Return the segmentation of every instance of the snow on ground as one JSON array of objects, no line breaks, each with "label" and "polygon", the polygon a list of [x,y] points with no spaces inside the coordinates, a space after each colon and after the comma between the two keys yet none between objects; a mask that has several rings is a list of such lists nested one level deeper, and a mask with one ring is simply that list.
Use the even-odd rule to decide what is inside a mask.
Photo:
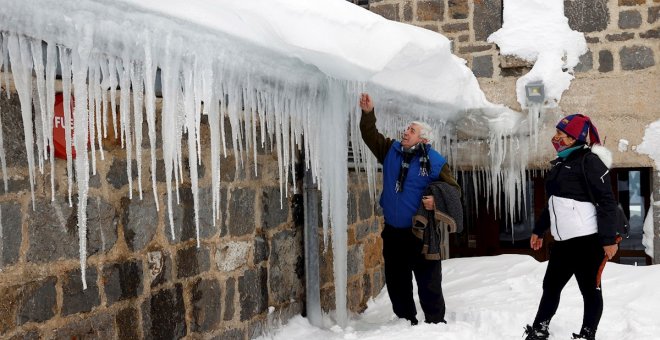
[{"label": "snow on ground", "polygon": [[[345,329],[339,329],[329,315],[324,317],[325,329],[312,326],[306,319],[299,315],[290,320],[287,325],[273,330],[260,338],[277,340],[312,339],[379,339],[415,340],[432,339],[454,340],[485,339],[522,339],[523,326],[533,321],[542,291],[542,282],[547,262],[540,263],[527,255],[501,255],[499,256],[449,259],[443,262],[443,286],[447,307],[447,325],[431,325],[421,322],[423,318],[416,291],[415,295],[420,322],[418,326],[410,326],[409,322],[396,318],[392,311],[386,288],[374,299],[369,302],[367,310],[363,314],[353,316]],[[657,311],[660,304],[660,291],[657,286],[660,281],[660,266],[634,266],[609,263],[605,267],[602,283],[605,307],[597,335],[599,340],[646,340],[657,339],[660,335],[660,323],[657,317]],[[558,311],[550,326],[551,339],[570,339],[572,332],[578,332],[581,325],[583,303],[574,277],[564,289]]]}]

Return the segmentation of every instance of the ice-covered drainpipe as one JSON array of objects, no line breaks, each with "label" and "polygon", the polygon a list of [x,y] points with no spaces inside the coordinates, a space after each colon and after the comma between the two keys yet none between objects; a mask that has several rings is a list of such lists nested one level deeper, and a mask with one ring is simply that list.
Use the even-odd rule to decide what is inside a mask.
[{"label": "ice-covered drainpipe", "polygon": [[304,232],[306,295],[306,305],[307,317],[311,325],[322,327],[322,317],[320,303],[319,255],[318,227],[319,223],[318,215],[319,199],[318,190],[313,182],[313,177],[310,170],[306,170],[304,174],[304,191],[303,195],[304,207]]}]

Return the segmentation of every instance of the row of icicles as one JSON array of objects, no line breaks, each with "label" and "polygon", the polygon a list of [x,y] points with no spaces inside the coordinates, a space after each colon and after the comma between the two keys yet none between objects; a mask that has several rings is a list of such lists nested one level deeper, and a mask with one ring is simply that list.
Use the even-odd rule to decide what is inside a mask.
[{"label": "row of icicles", "polygon": [[[193,67],[186,67],[174,56],[165,56],[157,66],[149,48],[145,48],[145,60],[140,62],[89,53],[89,48],[70,49],[12,33],[2,32],[0,62],[8,97],[11,79],[20,99],[33,209],[35,204],[34,191],[36,169],[43,174],[49,160],[51,173],[55,173],[53,134],[54,105],[56,90],[56,78],[60,76],[64,102],[64,119],[69,207],[73,206],[72,197],[74,181],[77,185],[80,252],[83,285],[86,289],[85,271],[86,255],[86,208],[89,174],[96,174],[97,155],[103,161],[105,157],[102,141],[111,133],[120,138],[122,147],[126,150],[126,171],[128,178],[137,172],[137,192],[142,200],[142,124],[146,120],[151,156],[151,179],[156,208],[159,209],[156,182],[156,105],[155,80],[157,68],[161,73],[163,99],[161,120],[163,137],[162,150],[165,168],[170,236],[174,239],[171,192],[175,191],[178,204],[178,187],[183,180],[182,142],[186,132],[189,165],[201,164],[200,127],[202,113],[208,115],[211,139],[213,221],[220,219],[220,153],[228,155],[223,116],[227,117],[232,127],[230,141],[236,155],[236,168],[242,167],[245,150],[253,149],[255,174],[257,170],[256,148],[259,143],[264,144],[269,131],[278,155],[281,193],[287,194],[289,167],[281,165],[293,162],[296,144],[301,138],[289,137],[295,131],[284,114],[265,114],[290,105],[262,91],[254,91],[250,97],[244,87],[236,88],[212,78],[205,70],[212,66],[197,64]],[[197,166],[190,166],[190,177],[194,200],[196,234],[199,247],[198,192]],[[6,192],[8,176],[3,141],[0,145],[0,160]],[[50,176],[51,200],[55,200],[55,176]],[[74,159],[71,152],[88,148],[93,152],[78,152]],[[129,199],[133,194],[133,183],[129,180]],[[131,168],[133,158],[137,164],[136,170]],[[36,156],[31,146],[36,145]],[[246,100],[254,101],[248,107]],[[218,105],[202,105],[203,102]],[[10,67],[13,79],[9,78]],[[260,131],[261,139],[257,140]]]},{"label": "row of icicles", "polygon": [[[97,156],[104,161],[103,139],[111,132],[120,138],[122,147],[126,150],[128,179],[137,171],[137,192],[142,200],[142,125],[146,120],[151,156],[150,161],[153,196],[158,210],[156,178],[156,73],[160,70],[162,93],[161,125],[163,158],[166,178],[168,218],[171,238],[175,238],[171,194],[175,192],[178,204],[178,186],[183,180],[183,142],[185,138],[194,204],[197,241],[199,247],[198,182],[197,164],[201,163],[200,127],[202,114],[208,115],[211,146],[211,170],[213,221],[220,219],[220,157],[228,155],[224,124],[226,116],[231,126],[230,142],[236,156],[236,169],[241,168],[246,150],[252,150],[256,174],[256,147],[268,137],[273,140],[277,156],[281,197],[288,193],[289,164],[294,163],[297,150],[302,150],[306,167],[310,170],[322,193],[324,240],[327,245],[328,226],[333,224],[333,247],[345,243],[347,193],[338,187],[346,186],[346,173],[337,174],[336,167],[346,168],[346,146],[331,140],[350,140],[359,161],[366,169],[371,198],[377,197],[375,177],[377,165],[359,136],[357,94],[365,89],[363,84],[330,80],[310,80],[311,85],[303,97],[294,89],[286,89],[287,83],[272,85],[272,80],[260,78],[258,74],[247,74],[210,58],[184,59],[182,52],[168,49],[164,55],[156,55],[148,44],[144,46],[144,60],[136,61],[125,54],[120,58],[97,53],[91,41],[81,40],[79,46],[69,48],[12,33],[2,32],[0,66],[4,71],[4,80],[9,90],[9,60],[14,84],[21,103],[33,207],[35,168],[44,173],[45,161],[50,161],[50,171],[54,174],[53,127],[55,87],[57,75],[61,77],[64,107],[67,166],[68,199],[71,207],[75,172],[78,197],[78,225],[82,282],[86,289],[86,213],[89,173],[96,174]],[[483,175],[474,183],[491,194],[506,191],[505,209],[512,215],[525,193],[527,152],[517,138],[506,138],[501,134],[493,134],[489,141],[490,166],[479,171]],[[0,143],[0,161],[6,190],[7,176],[5,155]],[[451,141],[450,128],[443,123],[438,140]],[[382,130],[387,133],[401,128],[391,119]],[[440,150],[453,156],[454,148],[440,144]],[[338,258],[334,264],[345,272],[345,259]],[[339,296],[345,296],[345,283],[337,282]],[[88,148],[93,152],[79,152],[74,160],[71,156],[72,150],[84,150]],[[54,176],[50,176],[52,201],[55,196]],[[133,183],[129,179],[129,198],[133,193]],[[71,93],[76,99],[71,112]],[[295,171],[291,173],[295,192]],[[36,158],[31,146],[37,144]],[[499,198],[493,200],[496,212]],[[336,303],[339,311],[346,304]],[[350,110],[349,120],[343,113]],[[132,170],[133,158],[138,165]],[[343,257],[336,249],[335,256]]]}]

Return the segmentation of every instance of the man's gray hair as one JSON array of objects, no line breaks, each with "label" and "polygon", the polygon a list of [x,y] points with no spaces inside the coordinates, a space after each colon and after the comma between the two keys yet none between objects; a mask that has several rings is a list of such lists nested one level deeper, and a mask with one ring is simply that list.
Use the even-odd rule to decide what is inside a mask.
[{"label": "man's gray hair", "polygon": [[433,141],[433,133],[432,129],[430,125],[424,122],[418,121],[413,121],[409,124],[414,124],[420,127],[421,131],[420,132],[420,136],[422,139],[426,139],[429,144]]}]

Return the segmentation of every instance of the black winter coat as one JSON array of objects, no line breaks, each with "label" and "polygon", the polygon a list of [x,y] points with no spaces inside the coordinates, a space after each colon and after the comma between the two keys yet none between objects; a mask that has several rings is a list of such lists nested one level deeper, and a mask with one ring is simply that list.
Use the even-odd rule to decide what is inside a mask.
[{"label": "black winter coat", "polygon": [[[602,245],[610,245],[615,244],[616,232],[616,227],[613,222],[616,221],[616,214],[617,204],[612,190],[609,172],[609,168],[605,165],[601,159],[588,148],[584,148],[572,152],[566,159],[558,158],[551,161],[552,167],[546,176],[546,194],[548,198],[552,196],[571,199],[582,202],[592,202],[586,187],[589,186],[596,202],[596,217],[600,239]],[[550,212],[547,204],[536,224],[533,232],[541,238],[551,225]],[[586,184],[582,166],[582,160],[585,156],[584,164],[587,180]]]}]

